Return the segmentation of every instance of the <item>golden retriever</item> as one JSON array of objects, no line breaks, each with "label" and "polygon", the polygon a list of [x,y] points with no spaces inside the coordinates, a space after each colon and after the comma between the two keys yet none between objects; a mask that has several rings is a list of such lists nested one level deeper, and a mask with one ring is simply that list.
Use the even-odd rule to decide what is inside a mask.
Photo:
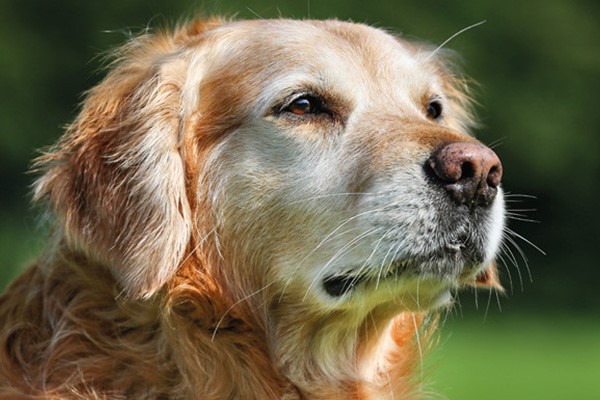
[{"label": "golden retriever", "polygon": [[432,326],[423,313],[451,302],[451,293],[462,286],[498,286],[493,260],[500,245],[504,223],[501,164],[495,153],[468,134],[472,121],[463,81],[452,73],[438,51],[364,25],[337,21],[256,20],[235,22],[215,19],[190,23],[168,32],[143,34],[120,48],[106,78],[87,94],[80,113],[59,142],[36,161],[35,197],[56,217],[46,253],[8,288],[0,301],[0,398],[13,399],[399,399],[419,397],[418,367]]}]

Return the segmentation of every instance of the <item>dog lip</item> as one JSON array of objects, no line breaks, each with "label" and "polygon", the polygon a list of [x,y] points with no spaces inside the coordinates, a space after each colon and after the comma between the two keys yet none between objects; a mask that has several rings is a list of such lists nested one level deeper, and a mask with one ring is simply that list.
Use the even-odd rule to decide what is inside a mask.
[{"label": "dog lip", "polygon": [[325,278],[323,285],[325,290],[330,296],[335,297],[340,297],[344,295],[353,290],[358,283],[363,280],[360,276],[344,275],[334,275],[329,277]]},{"label": "dog lip", "polygon": [[384,280],[393,277],[398,277],[404,263],[400,262],[394,262],[390,268],[389,272],[382,276],[375,278],[367,274],[352,274],[352,271],[328,276],[323,281],[323,287],[328,294],[333,297],[340,297],[345,295],[352,291],[360,284],[364,282],[378,280]]}]

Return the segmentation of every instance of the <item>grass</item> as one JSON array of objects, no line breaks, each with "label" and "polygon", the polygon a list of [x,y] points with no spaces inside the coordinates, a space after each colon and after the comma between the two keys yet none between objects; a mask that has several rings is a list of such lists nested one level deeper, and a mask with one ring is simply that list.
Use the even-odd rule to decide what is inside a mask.
[{"label": "grass", "polygon": [[432,389],[452,400],[522,400],[560,400],[568,399],[583,400],[600,399],[600,320],[559,316],[521,316],[512,318],[504,313],[484,323],[482,317],[472,317],[464,321],[456,317],[442,327],[440,344],[430,355],[427,369],[433,376]]}]

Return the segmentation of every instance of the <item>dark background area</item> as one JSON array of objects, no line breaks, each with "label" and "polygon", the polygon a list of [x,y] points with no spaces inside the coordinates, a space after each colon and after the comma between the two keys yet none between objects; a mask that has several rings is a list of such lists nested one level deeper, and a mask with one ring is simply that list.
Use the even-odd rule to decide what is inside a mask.
[{"label": "dark background area", "polygon": [[[482,126],[476,134],[484,143],[492,144],[504,163],[504,188],[508,193],[532,197],[510,197],[510,209],[535,209],[520,213],[537,222],[509,221],[510,228],[545,251],[545,256],[520,238],[513,238],[525,256],[510,243],[503,256],[506,264],[500,269],[508,294],[500,299],[503,316],[545,316],[549,330],[561,324],[570,331],[574,315],[597,320],[600,315],[600,270],[597,254],[600,244],[598,202],[600,191],[600,113],[597,99],[600,92],[600,2],[594,0],[504,1],[500,2],[466,1],[380,1],[367,3],[359,0],[309,1],[209,1],[205,2],[140,0],[89,2],[77,0],[33,1],[0,1],[0,221],[1,288],[42,249],[45,232],[39,223],[39,216],[30,206],[29,186],[34,178],[26,172],[37,149],[51,144],[62,134],[62,127],[75,117],[82,93],[103,78],[102,58],[131,35],[148,28],[161,27],[197,14],[235,16],[239,18],[277,17],[349,19],[387,28],[406,37],[439,44],[459,30],[485,19],[486,23],[458,36],[446,46],[460,54],[463,71],[476,82],[475,91]],[[474,311],[473,294],[463,293],[456,314],[483,316],[489,297],[480,294],[478,311]],[[500,310],[494,297],[485,317],[493,320]],[[596,332],[592,349],[600,351],[600,332]],[[590,367],[600,371],[600,360]],[[519,267],[511,265],[512,253]]]}]

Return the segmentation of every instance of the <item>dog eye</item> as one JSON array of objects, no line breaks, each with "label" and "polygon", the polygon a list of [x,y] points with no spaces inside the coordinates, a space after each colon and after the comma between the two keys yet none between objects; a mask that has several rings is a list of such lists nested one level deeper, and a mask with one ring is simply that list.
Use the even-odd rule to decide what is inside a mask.
[{"label": "dog eye", "polygon": [[324,112],[323,101],[318,97],[311,95],[304,95],[297,98],[292,101],[292,102],[282,109],[282,112],[288,112],[297,115],[318,114]]},{"label": "dog eye", "polygon": [[436,120],[440,118],[442,114],[442,110],[443,110],[441,102],[438,100],[432,100],[427,104],[426,113],[427,111],[427,116],[428,118]]}]

